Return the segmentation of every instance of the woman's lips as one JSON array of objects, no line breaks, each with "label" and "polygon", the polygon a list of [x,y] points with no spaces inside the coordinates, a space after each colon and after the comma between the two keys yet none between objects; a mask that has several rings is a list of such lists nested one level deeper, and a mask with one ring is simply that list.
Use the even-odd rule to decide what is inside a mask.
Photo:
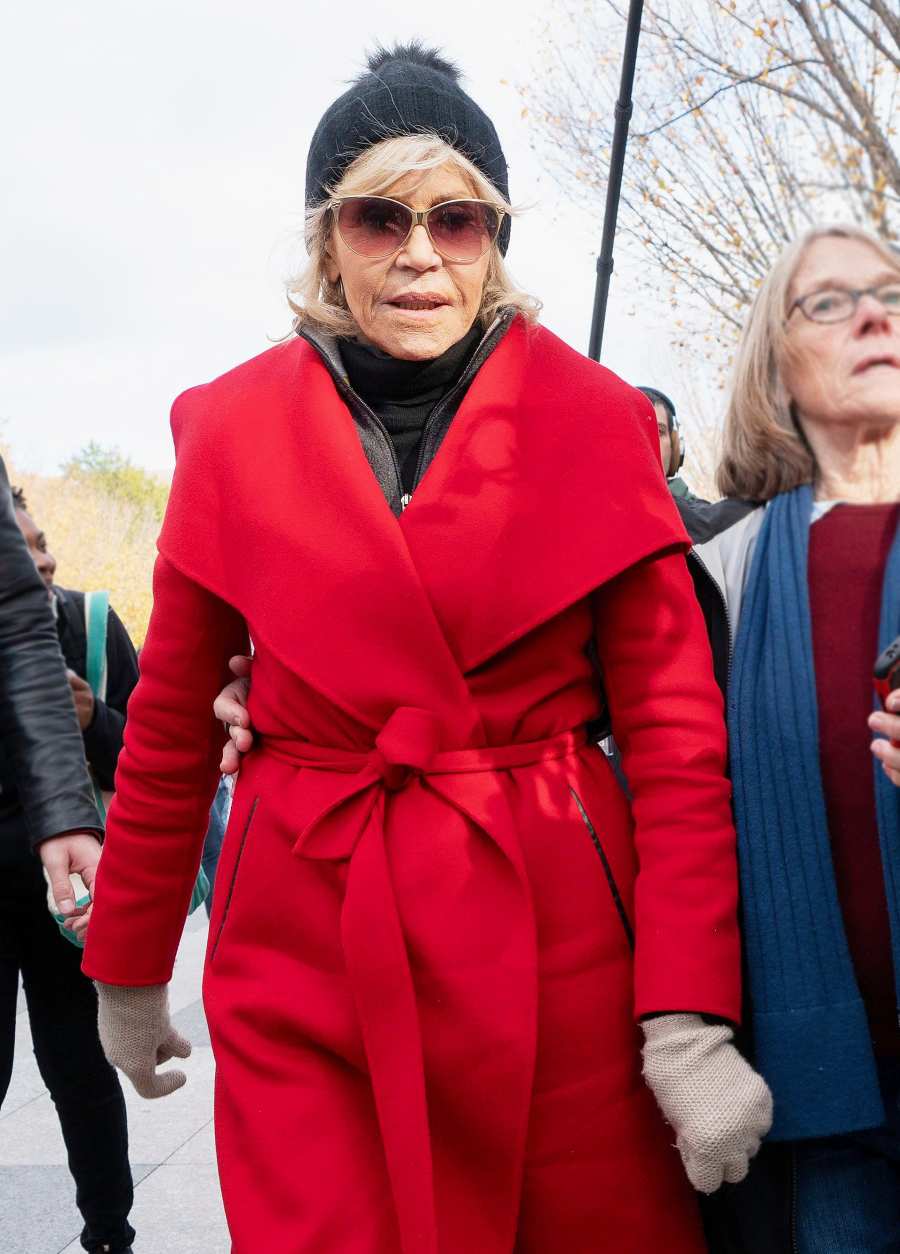
[{"label": "woman's lips", "polygon": [[442,297],[430,296],[407,295],[389,299],[386,303],[404,312],[419,313],[432,313],[447,306],[449,302]]},{"label": "woman's lips", "polygon": [[878,366],[897,369],[900,368],[900,359],[888,354],[880,354],[871,356],[862,360],[855,366],[852,372],[854,375],[858,375]]}]

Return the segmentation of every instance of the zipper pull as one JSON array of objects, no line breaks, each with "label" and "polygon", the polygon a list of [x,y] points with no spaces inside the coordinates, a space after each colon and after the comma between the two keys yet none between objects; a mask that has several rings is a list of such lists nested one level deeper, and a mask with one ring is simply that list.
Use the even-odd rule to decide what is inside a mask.
[{"label": "zipper pull", "polygon": [[411,499],[411,493],[405,493],[401,495],[400,502],[401,512],[405,510],[410,503]]}]

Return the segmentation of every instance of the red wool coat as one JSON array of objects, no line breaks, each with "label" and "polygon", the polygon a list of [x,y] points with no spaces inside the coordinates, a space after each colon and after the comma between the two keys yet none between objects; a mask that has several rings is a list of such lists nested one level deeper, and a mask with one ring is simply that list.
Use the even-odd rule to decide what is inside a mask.
[{"label": "red wool coat", "polygon": [[[367,462],[351,417],[315,349],[296,339],[181,397],[173,413],[178,463],[156,571],[154,608],[120,762],[84,967],[91,977],[115,984],[167,982],[200,854],[222,737],[210,711],[230,654],[256,644],[250,711],[259,740],[242,769],[218,875],[203,991],[217,1060],[216,1132],[223,1191],[236,1254],[475,1254],[700,1253],[704,1244],[670,1131],[640,1077],[638,1016],[684,1009],[737,1019],[740,1002],[734,847],[724,770],[724,727],[707,642],[682,555],[687,543],[661,476],[650,409],[632,389],[541,330],[516,322],[479,372],[407,511],[395,519]],[[634,799],[631,813],[601,753],[583,735],[601,700],[585,648],[593,635]]]}]

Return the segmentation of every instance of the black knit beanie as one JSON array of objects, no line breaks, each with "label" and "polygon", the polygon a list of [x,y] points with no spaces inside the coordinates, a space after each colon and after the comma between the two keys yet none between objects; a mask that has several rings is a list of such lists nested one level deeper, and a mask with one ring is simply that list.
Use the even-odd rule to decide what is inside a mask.
[{"label": "black knit beanie", "polygon": [[[435,50],[415,41],[389,49],[380,48],[368,59],[367,70],[327,109],[316,129],[309,151],[306,178],[306,204],[311,207],[322,203],[356,157],[367,148],[387,138],[432,131],[472,161],[505,198],[509,198],[507,166],[497,133],[490,119],[460,86],[460,71]],[[509,244],[510,218],[505,216],[497,241],[504,255]]]}]

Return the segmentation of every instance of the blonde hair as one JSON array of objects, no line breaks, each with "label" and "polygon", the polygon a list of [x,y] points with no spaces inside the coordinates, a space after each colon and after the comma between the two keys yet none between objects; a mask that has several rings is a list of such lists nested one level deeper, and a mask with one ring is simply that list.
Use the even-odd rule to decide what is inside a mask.
[{"label": "blonde hair", "polygon": [[780,254],[757,292],[742,333],[735,364],[725,422],[722,453],[716,476],[718,490],[724,495],[764,502],[783,492],[813,481],[816,469],[813,454],[792,414],[791,401],[783,382],[782,367],[787,355],[786,319],[793,279],[809,247],[818,240],[828,238],[856,240],[874,249],[890,267],[900,272],[900,258],[883,239],[856,225],[837,225],[814,228],[797,238]]},{"label": "blonde hair", "polygon": [[[331,196],[384,195],[401,177],[419,172],[424,180],[429,172],[450,163],[465,177],[476,197],[489,201],[512,215],[515,210],[472,162],[434,133],[390,137],[370,147],[356,158],[330,192]],[[326,250],[335,222],[329,201],[306,211],[305,236],[309,260],[301,272],[286,284],[288,303],[295,316],[294,326],[315,328],[339,335],[354,335],[359,329],[347,305],[341,282],[330,283],[326,271],[327,255]],[[515,287],[496,242],[491,249],[478,317],[486,330],[502,309],[514,308],[531,322],[536,320],[542,303]]]}]

